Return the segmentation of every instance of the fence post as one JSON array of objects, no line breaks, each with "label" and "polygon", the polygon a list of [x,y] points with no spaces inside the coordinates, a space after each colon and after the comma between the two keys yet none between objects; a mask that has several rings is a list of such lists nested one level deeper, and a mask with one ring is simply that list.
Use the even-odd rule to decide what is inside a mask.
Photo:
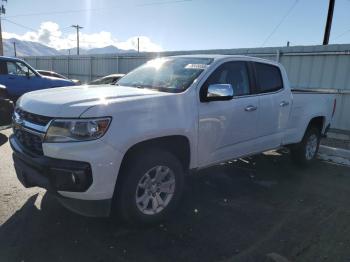
[{"label": "fence post", "polygon": [[89,81],[92,81],[93,67],[93,58],[91,55],[90,60],[90,68],[89,77]]},{"label": "fence post", "polygon": [[278,48],[276,51],[276,62],[279,62],[280,60],[280,51]]},{"label": "fence post", "polygon": [[117,68],[116,69],[117,73],[121,73],[119,71],[119,55],[116,56],[117,60]]},{"label": "fence post", "polygon": [[67,59],[67,77],[70,78],[70,66],[69,61],[70,63],[69,59],[70,57],[68,54]]}]

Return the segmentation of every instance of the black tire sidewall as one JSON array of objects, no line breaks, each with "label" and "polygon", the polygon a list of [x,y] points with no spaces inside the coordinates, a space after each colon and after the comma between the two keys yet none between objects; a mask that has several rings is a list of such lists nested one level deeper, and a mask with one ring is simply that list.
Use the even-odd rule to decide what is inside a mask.
[{"label": "black tire sidewall", "polygon": [[[301,142],[295,146],[292,150],[292,156],[296,163],[303,166],[306,166],[313,162],[316,158],[319,147],[320,141],[320,131],[318,128],[314,127],[310,127],[305,133],[305,134]],[[313,135],[317,135],[317,146],[315,154],[312,159],[307,159],[306,156],[306,147],[309,137]]]},{"label": "black tire sidewall", "polygon": [[10,125],[12,121],[12,116],[14,108],[14,105],[12,101],[8,99],[1,99],[0,97],[0,125]]},{"label": "black tire sidewall", "polygon": [[[126,166],[120,175],[122,175],[120,184],[117,188],[116,196],[118,212],[122,219],[127,222],[133,223],[150,224],[158,222],[166,218],[175,208],[180,200],[182,194],[184,181],[184,175],[183,168],[179,160],[174,155],[169,152],[161,150],[148,150],[148,151],[137,155],[128,160]],[[135,197],[137,186],[142,176],[149,170],[158,165],[163,165],[169,167],[174,172],[175,180],[175,191],[171,200],[165,208],[159,214],[149,215],[143,214],[137,207]]]}]

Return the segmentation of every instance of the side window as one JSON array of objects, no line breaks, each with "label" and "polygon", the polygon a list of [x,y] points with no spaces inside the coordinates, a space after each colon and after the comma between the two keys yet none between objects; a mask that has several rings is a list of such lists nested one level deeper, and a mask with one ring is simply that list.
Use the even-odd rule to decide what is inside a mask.
[{"label": "side window", "polygon": [[283,88],[283,83],[281,73],[279,68],[275,66],[267,64],[261,63],[255,63],[256,79],[257,79],[258,91],[260,93],[274,92],[279,90]]},{"label": "side window", "polygon": [[234,91],[234,96],[239,96],[246,95],[250,94],[250,90],[249,77],[247,67],[245,62],[227,62],[218,67],[209,77],[205,83],[203,89],[206,91],[209,85],[214,84],[231,84]]},{"label": "side window", "polygon": [[30,69],[24,64],[20,62],[7,62],[7,70],[8,74],[12,75],[25,76],[28,74],[30,76],[36,75],[31,71],[33,70]]},{"label": "side window", "polygon": [[18,69],[16,70],[18,70],[18,74],[23,75],[23,74],[26,75],[28,74],[28,76],[32,76],[36,75],[34,73],[28,66],[21,62],[16,62],[16,65]]},{"label": "side window", "polygon": [[6,65],[7,63],[7,70],[8,74],[12,75],[16,75],[18,74],[17,72],[17,68],[15,63],[11,62],[7,62]]},{"label": "side window", "polygon": [[7,65],[5,61],[0,61],[0,75],[7,75],[8,73],[7,69]]}]

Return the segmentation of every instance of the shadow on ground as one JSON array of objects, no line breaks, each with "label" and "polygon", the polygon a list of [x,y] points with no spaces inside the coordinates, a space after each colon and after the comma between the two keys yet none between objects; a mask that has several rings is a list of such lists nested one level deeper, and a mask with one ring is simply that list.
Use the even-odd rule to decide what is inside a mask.
[{"label": "shadow on ground", "polygon": [[[349,249],[349,232],[348,226],[349,214],[343,211],[348,202],[349,190],[345,182],[349,183],[349,177],[344,174],[350,170],[343,167],[334,167],[318,162],[311,169],[303,170],[293,167],[286,155],[274,154],[228,163],[205,170],[198,176],[188,178],[187,189],[181,205],[170,221],[149,228],[130,228],[110,219],[88,218],[73,214],[65,209],[50,195],[44,194],[40,205],[34,203],[40,202],[40,196],[34,195],[27,200],[25,204],[0,227],[0,258],[4,261],[166,261],[264,261],[266,254],[273,252],[283,255],[294,261],[318,261],[327,255],[331,261],[339,261],[330,257],[335,251],[340,258],[345,258]],[[331,179],[337,183],[330,186],[329,172],[337,172]],[[333,233],[336,221],[342,229],[337,233]],[[343,247],[337,245],[343,242]]]}]

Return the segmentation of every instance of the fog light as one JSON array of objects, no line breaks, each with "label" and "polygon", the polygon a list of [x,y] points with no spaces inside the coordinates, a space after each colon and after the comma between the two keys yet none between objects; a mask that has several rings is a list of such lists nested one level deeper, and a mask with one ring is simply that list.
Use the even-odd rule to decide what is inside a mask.
[{"label": "fog light", "polygon": [[73,184],[76,184],[76,179],[74,173],[73,174],[72,172],[71,177]]},{"label": "fog light", "polygon": [[50,179],[53,186],[57,191],[85,192],[92,183],[92,176],[90,168],[86,168],[82,170],[73,170],[57,168],[50,168]]}]

